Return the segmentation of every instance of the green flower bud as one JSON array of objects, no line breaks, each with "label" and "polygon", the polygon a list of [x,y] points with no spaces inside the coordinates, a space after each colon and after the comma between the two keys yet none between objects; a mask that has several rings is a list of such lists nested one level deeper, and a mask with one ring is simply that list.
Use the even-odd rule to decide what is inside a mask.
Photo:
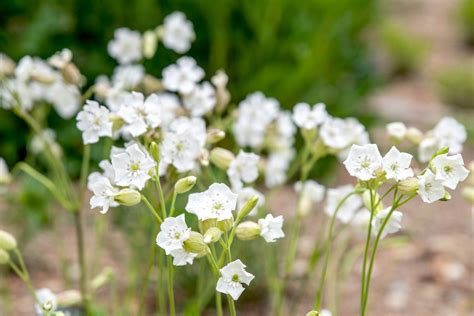
[{"label": "green flower bud", "polygon": [[156,33],[156,32],[149,30],[143,33],[143,53],[144,57],[148,59],[152,58],[155,54],[157,47],[158,41],[158,37]]},{"label": "green flower bud", "polygon": [[[376,206],[375,213],[376,213],[384,209],[383,203],[380,200],[380,196],[377,192],[373,192],[372,195],[373,203],[375,206],[378,202],[377,208]],[[371,195],[369,190],[365,190],[362,195],[364,205],[370,212],[371,210]]]},{"label": "green flower bud", "polygon": [[412,143],[416,145],[419,145],[423,138],[423,133],[418,129],[414,127],[410,127],[409,129],[408,127],[406,134],[406,138]]},{"label": "green flower bud", "polygon": [[448,201],[452,199],[450,198],[452,198],[450,193],[446,191],[445,194],[439,201]]},{"label": "green flower bud", "polygon": [[210,161],[219,168],[223,170],[227,170],[230,164],[235,158],[234,154],[230,151],[226,149],[218,147],[217,147],[213,149],[212,148],[210,155]]},{"label": "green flower bud", "polygon": [[113,124],[112,127],[113,132],[116,132],[122,128],[124,124],[124,122],[122,118],[115,114],[110,114],[109,117],[109,119],[112,123]]},{"label": "green flower bud", "polygon": [[9,233],[5,231],[1,230],[0,231],[0,249],[8,250],[12,250],[16,248],[17,248],[17,243],[15,238]]},{"label": "green flower bud", "polygon": [[417,178],[416,177],[412,177],[406,179],[399,182],[398,187],[398,191],[403,194],[407,195],[411,195],[415,194],[418,190],[419,186],[419,182]]},{"label": "green flower bud", "polygon": [[208,230],[214,227],[217,227],[217,221],[214,219],[206,219],[208,220],[200,221],[199,222],[199,228],[201,233],[204,233]]},{"label": "green flower bud", "polygon": [[[82,298],[80,292],[76,290],[68,290],[57,294],[57,304],[63,307],[77,306],[78,305],[82,302]],[[56,312],[55,316],[57,316],[57,312]]]},{"label": "green flower bud", "polygon": [[211,227],[205,232],[204,237],[204,242],[207,244],[214,243],[218,241],[220,239],[223,232],[218,228],[216,227]]},{"label": "green flower bud", "polygon": [[474,187],[470,186],[472,187],[467,187],[462,190],[462,194],[463,198],[467,200],[470,203],[474,205]]},{"label": "green flower bud", "polygon": [[254,222],[250,221],[246,221],[238,225],[235,232],[238,239],[243,240],[252,240],[257,238],[260,236],[261,230],[260,225]]},{"label": "green flower bud", "polygon": [[442,148],[435,153],[431,158],[432,161],[435,157],[436,157],[441,155],[449,153],[449,147],[444,147]]},{"label": "green flower bud", "polygon": [[115,194],[114,199],[116,202],[122,205],[129,206],[133,206],[139,204],[141,201],[141,195],[138,191],[131,189],[126,188],[119,191],[119,192]]},{"label": "green flower bud", "polygon": [[96,290],[102,287],[108,283],[113,279],[114,275],[114,271],[111,267],[107,267],[102,270],[102,272],[98,275],[91,281],[91,285],[92,289]]},{"label": "green flower bud", "polygon": [[6,251],[2,249],[0,249],[0,265],[6,264],[10,261],[10,257],[7,251]]},{"label": "green flower bud", "polygon": [[216,226],[223,231],[228,231],[232,228],[234,223],[234,219],[232,218],[230,219],[221,221],[217,221],[217,222]]},{"label": "green flower bud", "polygon": [[189,252],[197,254],[197,258],[202,257],[207,255],[209,249],[207,245],[204,241],[203,237],[200,233],[192,231],[190,233],[190,237],[186,240],[184,241],[183,246],[184,249]]},{"label": "green flower bud", "polygon": [[257,195],[254,195],[249,198],[238,212],[237,221],[239,221],[246,217],[255,207],[257,205],[259,198]]},{"label": "green flower bud", "polygon": [[209,144],[213,144],[218,142],[225,138],[226,134],[224,131],[216,128],[212,128],[208,131],[207,136],[207,141]]},{"label": "green flower bud", "polygon": [[185,193],[192,189],[194,186],[197,180],[195,176],[188,176],[177,181],[174,187],[176,193],[180,194]]},{"label": "green flower bud", "polygon": [[150,145],[149,150],[152,157],[158,164],[160,160],[159,148],[158,144],[156,142],[152,142]]}]

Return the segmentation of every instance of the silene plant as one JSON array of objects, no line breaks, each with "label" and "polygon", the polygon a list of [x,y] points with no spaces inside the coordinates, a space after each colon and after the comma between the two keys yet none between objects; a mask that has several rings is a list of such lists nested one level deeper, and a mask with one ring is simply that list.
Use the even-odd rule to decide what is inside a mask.
[{"label": "silene plant", "polygon": [[[403,214],[399,208],[417,197],[427,203],[450,200],[450,192],[469,176],[460,153],[466,138],[465,128],[453,118],[445,117],[431,130],[425,133],[399,122],[388,124],[386,132],[394,145],[385,154],[372,142],[365,128],[356,118],[331,117],[323,103],[297,103],[292,112],[282,110],[278,101],[259,92],[252,93],[237,104],[233,104],[227,86],[228,78],[224,70],[217,71],[207,82],[205,72],[192,57],[184,56],[162,70],[162,77],[158,78],[146,73],[141,61],[154,56],[158,43],[179,54],[186,54],[195,37],[192,23],[179,11],[164,18],[163,24],[142,34],[126,28],[117,29],[106,50],[119,62],[111,77],[99,76],[91,87],[82,93],[85,80],[73,62],[72,51],[64,49],[46,60],[25,55],[17,64],[5,55],[0,56],[0,87],[1,107],[12,112],[25,121],[34,133],[34,153],[43,156],[48,166],[46,175],[25,162],[19,162],[10,173],[3,159],[0,160],[0,183],[4,185],[14,180],[14,175],[20,172],[26,173],[49,190],[62,208],[70,212],[75,220],[80,277],[80,291],[66,298],[33,284],[15,238],[5,231],[0,231],[0,264],[9,265],[31,292],[37,315],[67,315],[67,304],[77,304],[84,315],[94,315],[95,291],[104,284],[110,271],[93,279],[88,273],[83,218],[89,209],[97,210],[97,216],[104,216],[135,205],[148,212],[156,233],[146,237],[155,241],[149,255],[151,264],[157,252],[160,258],[158,267],[157,308],[160,315],[175,315],[182,312],[183,302],[178,302],[174,294],[176,274],[199,261],[213,275],[212,279],[203,279],[205,274],[200,273],[197,281],[202,290],[195,293],[195,315],[210,307],[218,315],[237,315],[236,302],[246,289],[266,284],[269,294],[271,315],[288,315],[299,299],[287,299],[290,283],[298,288],[296,296],[308,296],[314,289],[314,305],[307,315],[330,315],[337,312],[326,305],[325,284],[335,280],[327,275],[333,247],[339,242],[337,234],[345,228],[356,238],[364,238],[361,258],[360,316],[366,314],[374,262],[382,240],[401,229]],[[73,182],[64,164],[63,150],[55,140],[55,135],[36,114],[36,108],[50,106],[64,119],[75,118],[83,140],[83,159],[79,184]],[[352,183],[328,189],[309,177],[311,169],[320,159],[329,155],[336,157],[354,179]],[[302,231],[314,206],[323,202],[326,216],[321,225],[311,229],[319,232],[311,247],[311,255],[299,278],[295,274],[295,261]],[[297,201],[287,219],[269,212],[268,200],[295,178],[299,179],[294,185]],[[242,256],[242,244],[254,241],[265,246],[253,260],[264,261],[265,275],[254,275]],[[101,141],[107,155],[98,166],[100,171],[90,172],[90,148]],[[145,315],[144,291],[137,294],[137,305],[132,314]],[[399,150],[405,143],[418,151],[411,154]],[[142,287],[149,285],[152,269],[148,269]],[[295,137],[303,138],[303,147],[295,148]]]}]

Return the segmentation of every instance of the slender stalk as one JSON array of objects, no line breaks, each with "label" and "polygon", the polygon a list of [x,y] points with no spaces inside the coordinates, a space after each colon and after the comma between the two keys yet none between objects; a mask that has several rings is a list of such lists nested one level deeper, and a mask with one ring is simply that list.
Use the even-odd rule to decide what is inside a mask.
[{"label": "slender stalk", "polygon": [[156,210],[152,205],[148,199],[147,199],[145,195],[142,194],[141,199],[142,197],[142,200],[147,207],[148,209],[156,219],[159,224],[160,224],[164,221],[162,219]]},{"label": "slender stalk", "polygon": [[216,309],[216,315],[219,316],[223,316],[222,303],[222,298],[220,293],[218,292],[217,291],[215,295]]},{"label": "slender stalk", "polygon": [[158,266],[157,273],[158,271],[157,285],[156,289],[157,299],[159,305],[158,312],[159,310],[158,315],[165,316],[166,316],[166,304],[165,291],[163,291],[164,277],[165,257],[163,252],[159,249],[158,248],[157,255]]},{"label": "slender stalk", "polygon": [[177,193],[175,190],[173,193],[171,205],[169,215],[171,218],[174,215],[176,199],[177,199]]},{"label": "slender stalk", "polygon": [[143,315],[143,314],[145,310],[145,302],[148,290],[149,281],[151,278],[151,273],[153,269],[153,265],[155,254],[155,244],[152,242],[150,245],[149,252],[149,256],[148,261],[144,282],[139,300],[139,306],[138,315]]},{"label": "slender stalk", "polygon": [[168,278],[168,288],[169,308],[169,315],[174,316],[175,316],[175,311],[174,290],[174,274],[172,260],[171,255],[167,257]]},{"label": "slender stalk", "polygon": [[374,204],[374,195],[372,190],[371,188],[369,192],[370,194],[370,203],[371,209],[369,210],[370,212],[370,217],[368,227],[368,229],[364,251],[362,270],[361,288],[360,305],[360,314],[362,315],[364,296],[366,276],[366,268],[369,249],[371,239],[372,227],[372,223],[374,216],[375,211]]},{"label": "slender stalk", "polygon": [[227,297],[230,313],[231,316],[236,316],[236,309],[234,301],[232,297],[228,294],[227,293]]},{"label": "slender stalk", "polygon": [[80,290],[86,315],[89,315],[90,311],[89,299],[88,295],[87,276],[87,272],[85,252],[84,241],[84,235],[82,221],[81,211],[77,210],[74,214],[74,220],[75,226],[77,247],[79,259],[80,273]]},{"label": "slender stalk", "polygon": [[156,171],[155,182],[159,197],[161,209],[162,209],[162,214],[163,218],[166,218],[167,216],[166,208],[166,204],[162,188],[160,179],[158,173],[159,172],[158,167],[156,167]]}]

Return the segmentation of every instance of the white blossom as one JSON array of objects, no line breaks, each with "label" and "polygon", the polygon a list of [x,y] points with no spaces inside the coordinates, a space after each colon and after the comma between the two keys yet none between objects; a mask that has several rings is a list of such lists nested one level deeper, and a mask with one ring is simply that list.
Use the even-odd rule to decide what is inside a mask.
[{"label": "white blossom", "polygon": [[290,163],[293,158],[295,153],[293,148],[289,148],[273,153],[269,155],[265,170],[265,185],[270,188],[278,186],[283,184],[287,179],[287,172]]},{"label": "white blossom", "polygon": [[340,154],[343,159],[347,154],[346,152],[352,144],[358,144],[360,145],[367,144],[369,140],[368,134],[363,125],[354,118],[340,119],[342,118],[328,118],[321,127],[320,134],[321,139],[325,145],[329,147],[332,151]]},{"label": "white blossom", "polygon": [[328,117],[328,115],[325,108],[325,104],[321,103],[316,104],[311,108],[310,104],[304,103],[299,103],[294,106],[293,111],[293,119],[296,125],[301,128],[306,129],[312,129],[317,127],[323,123]]},{"label": "white blossom", "polygon": [[348,156],[344,163],[345,166],[350,175],[356,177],[360,180],[365,181],[375,178],[375,173],[382,165],[382,158],[376,144],[368,144],[362,146],[356,145],[352,145]]},{"label": "white blossom", "polygon": [[[362,206],[362,200],[359,195],[353,194],[347,198],[342,202],[345,197],[353,191],[354,191],[354,187],[351,185],[346,185],[335,188],[331,188],[327,190],[327,196],[326,200],[325,213],[331,217],[337,211],[336,217],[343,223],[349,223],[356,213]],[[338,206],[340,208],[337,210]]]},{"label": "white blossom", "polygon": [[180,12],[173,12],[173,13],[165,17],[163,25],[163,32],[162,37],[163,45],[168,48],[173,50],[178,53],[185,53],[191,48],[191,43],[194,39],[195,35],[192,22],[186,19],[185,13]]},{"label": "white blossom", "polygon": [[20,109],[28,111],[32,109],[35,100],[31,90],[30,85],[16,78],[12,79],[4,80],[0,85],[0,107],[8,110],[14,107],[19,107]]},{"label": "white blossom", "polygon": [[228,294],[236,301],[240,296],[244,290],[243,284],[249,285],[252,280],[253,280],[255,276],[245,271],[246,267],[239,259],[228,264],[220,270],[221,276],[217,283],[216,290],[221,293]]},{"label": "white blossom", "polygon": [[444,188],[441,180],[436,180],[435,175],[428,168],[422,176],[418,176],[419,182],[419,186],[418,193],[424,202],[431,203],[436,201],[444,197],[445,193],[445,189]]},{"label": "white blossom", "polygon": [[156,95],[156,107],[157,107],[156,111],[158,116],[161,120],[161,126],[167,127],[176,117],[180,109],[180,102],[177,96],[173,94],[169,93],[161,93]]},{"label": "white blossom", "polygon": [[405,124],[401,122],[393,122],[386,125],[386,130],[388,135],[398,141],[400,141],[404,139],[407,133],[407,128]]},{"label": "white blossom", "polygon": [[114,39],[109,42],[107,47],[109,55],[117,60],[121,64],[128,64],[140,60],[142,57],[142,38],[140,33],[136,31],[133,31],[127,28],[120,28],[115,30],[114,35]]},{"label": "white blossom", "polygon": [[74,116],[80,108],[81,96],[80,92],[77,86],[69,84],[67,84],[62,81],[55,81],[49,88],[46,96],[46,100],[52,104],[58,114],[64,119],[68,119]]},{"label": "white blossom", "polygon": [[112,81],[113,87],[117,90],[129,89],[133,89],[137,87],[142,81],[145,75],[145,70],[143,65],[126,64],[128,65],[120,65],[115,68],[112,77]]},{"label": "white blossom", "polygon": [[103,176],[94,176],[89,178],[89,182],[88,187],[94,194],[90,200],[90,204],[91,208],[101,208],[101,214],[106,214],[110,207],[117,207],[119,204],[114,200],[115,194],[119,192],[119,189],[114,187],[111,183],[109,179]]},{"label": "white blossom", "polygon": [[215,91],[212,85],[208,82],[205,82],[200,85],[196,85],[196,86],[190,93],[183,96],[183,100],[184,106],[190,112],[192,116],[203,116],[214,108],[216,104],[216,98]]},{"label": "white blossom", "polygon": [[53,55],[47,60],[50,65],[59,69],[62,69],[66,67],[72,60],[73,55],[70,49],[66,48],[65,48],[60,51],[57,52]]},{"label": "white blossom", "polygon": [[418,159],[422,162],[428,162],[431,158],[438,150],[440,147],[439,142],[436,138],[432,137],[427,137],[422,140],[419,145],[418,150]]},{"label": "white blossom", "polygon": [[170,254],[173,258],[173,265],[178,266],[182,266],[193,263],[194,259],[197,255],[197,254],[190,252],[186,251],[184,248],[180,248],[171,251]]},{"label": "white blossom", "polygon": [[443,117],[434,128],[432,132],[434,137],[438,140],[440,147],[449,147],[449,154],[459,154],[462,150],[463,144],[467,138],[467,133],[465,127],[452,117]]},{"label": "white blossom", "polygon": [[15,70],[15,75],[18,80],[25,82],[31,80],[36,80],[43,83],[51,83],[59,79],[59,74],[55,71],[45,62],[39,58],[35,57],[25,56],[19,62]]},{"label": "white blossom", "polygon": [[[189,238],[191,229],[187,225],[185,221],[185,216],[186,215],[182,214],[176,217],[168,217],[161,223],[160,227],[160,231],[156,238],[156,242],[158,246],[165,250],[166,254],[169,255],[174,251],[183,249],[183,243]],[[182,253],[175,253],[176,256],[182,255]]]},{"label": "white blossom", "polygon": [[435,157],[432,162],[432,166],[434,170],[435,174],[435,179],[441,181],[443,185],[451,189],[456,189],[458,183],[463,181],[468,177],[469,172],[464,166],[464,162],[462,156],[458,154],[452,156],[448,156],[448,154],[443,154]]},{"label": "white blossom", "polygon": [[125,101],[125,103],[117,113],[125,122],[126,124],[123,129],[134,137],[142,135],[150,128],[157,128],[161,122],[159,114],[159,107],[158,105],[159,99],[156,94],[152,94],[145,99],[142,93],[132,92]]},{"label": "white blossom", "polygon": [[[401,212],[395,210],[391,215],[384,228],[381,234],[381,238],[384,238],[386,235],[398,232],[401,228],[401,223],[403,215]],[[378,234],[381,228],[383,223],[391,209],[391,207],[389,207],[377,212],[374,218],[372,224],[373,229],[373,234],[376,235]]]},{"label": "white blossom", "polygon": [[260,225],[261,231],[260,235],[264,238],[266,242],[274,242],[278,239],[283,238],[285,235],[282,229],[283,223],[283,219],[282,215],[275,217],[271,214],[267,214],[265,218],[258,219],[258,224]]},{"label": "white blossom", "polygon": [[309,199],[314,203],[318,203],[322,201],[324,197],[325,189],[325,187],[317,182],[313,180],[308,180],[303,183],[300,181],[296,182],[294,186],[296,192],[300,193],[304,198],[308,198]]},{"label": "white blossom", "polygon": [[239,189],[243,186],[242,183],[250,183],[255,181],[258,177],[258,165],[260,158],[259,156],[253,153],[248,153],[241,150],[237,156],[230,164],[227,170],[227,174],[233,187]]},{"label": "white blossom", "polygon": [[230,219],[233,217],[232,212],[236,208],[237,198],[237,194],[233,193],[225,184],[219,183],[213,183],[206,191],[198,193],[194,193],[190,195],[185,210],[196,215],[201,221],[209,219],[216,219],[219,221]]},{"label": "white blossom", "polygon": [[164,68],[162,74],[163,78],[162,82],[164,86],[167,90],[175,92],[179,92],[185,95],[191,93],[195,88],[197,83],[204,77],[204,73],[203,69],[198,66],[193,58],[185,56],[178,59],[176,63],[168,66]]},{"label": "white blossom", "polygon": [[36,300],[37,300],[35,304],[35,312],[37,316],[45,316],[49,315],[54,312],[57,308],[57,298],[55,294],[48,288],[42,288],[35,291]]},{"label": "white blossom", "polygon": [[156,162],[143,150],[142,150],[138,144],[132,144],[125,149],[125,151],[115,154],[111,156],[112,165],[115,171],[115,176],[116,184],[122,186],[128,186],[132,185],[136,187],[140,190],[145,186],[146,182],[150,179],[156,165]]},{"label": "white blossom", "polygon": [[385,171],[387,179],[393,179],[397,181],[403,180],[413,176],[413,171],[410,167],[411,161],[413,156],[407,153],[400,152],[397,148],[393,146],[389,151],[383,158],[382,162],[383,170]]},{"label": "white blossom", "polygon": [[3,184],[10,182],[11,178],[10,171],[9,173],[8,167],[5,161],[1,156],[0,158],[0,185]]},{"label": "white blossom", "polygon": [[82,131],[82,136],[84,144],[89,144],[98,142],[100,137],[112,137],[112,123],[109,118],[110,111],[104,106],[100,106],[98,102],[90,100],[87,100],[85,105],[82,111],[78,113],[77,118],[77,125],[78,129]]}]

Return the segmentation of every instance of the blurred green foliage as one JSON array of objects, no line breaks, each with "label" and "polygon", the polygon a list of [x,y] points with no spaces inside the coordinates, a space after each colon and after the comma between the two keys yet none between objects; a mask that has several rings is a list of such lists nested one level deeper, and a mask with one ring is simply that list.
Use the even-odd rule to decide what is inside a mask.
[{"label": "blurred green foliage", "polygon": [[474,0],[460,0],[459,3],[458,15],[459,23],[464,33],[464,37],[468,45],[474,46]]},{"label": "blurred green foliage", "polygon": [[422,38],[405,29],[402,25],[392,21],[387,21],[381,25],[380,36],[381,44],[389,60],[391,67],[391,72],[396,75],[413,73],[423,60],[427,53],[429,48],[427,42]]},{"label": "blurred green foliage", "polygon": [[439,94],[444,103],[457,107],[474,109],[474,65],[472,63],[465,65],[458,65],[442,72],[437,79],[437,86]]},{"label": "blurred green foliage", "polygon": [[[116,64],[107,54],[106,47],[116,28],[124,26],[141,31],[153,28],[162,23],[164,16],[176,10],[183,11],[194,24],[197,38],[188,54],[194,56],[210,77],[217,69],[224,68],[228,73],[234,102],[238,102],[251,92],[259,90],[280,100],[283,107],[290,108],[298,101],[318,102],[325,101],[333,115],[362,115],[363,111],[358,108],[362,97],[376,84],[374,69],[369,61],[368,50],[364,40],[365,32],[376,16],[376,0],[324,0],[302,1],[282,0],[264,1],[196,0],[179,0],[167,1],[145,0],[128,1],[120,0],[45,0],[41,1],[25,0],[0,1],[0,50],[16,60],[27,54],[45,58],[64,47],[69,47],[74,53],[75,61],[88,80],[88,85],[92,84],[95,77],[101,74],[111,74]],[[0,156],[5,156],[10,164],[22,158],[26,141],[25,134],[16,132],[26,127],[4,111],[0,114],[0,132],[1,138]],[[65,123],[53,116],[48,122],[59,132],[59,141],[79,150],[80,141],[72,120]],[[163,67],[175,61],[178,55],[160,46],[154,60],[144,61],[149,73],[159,76]]]}]

